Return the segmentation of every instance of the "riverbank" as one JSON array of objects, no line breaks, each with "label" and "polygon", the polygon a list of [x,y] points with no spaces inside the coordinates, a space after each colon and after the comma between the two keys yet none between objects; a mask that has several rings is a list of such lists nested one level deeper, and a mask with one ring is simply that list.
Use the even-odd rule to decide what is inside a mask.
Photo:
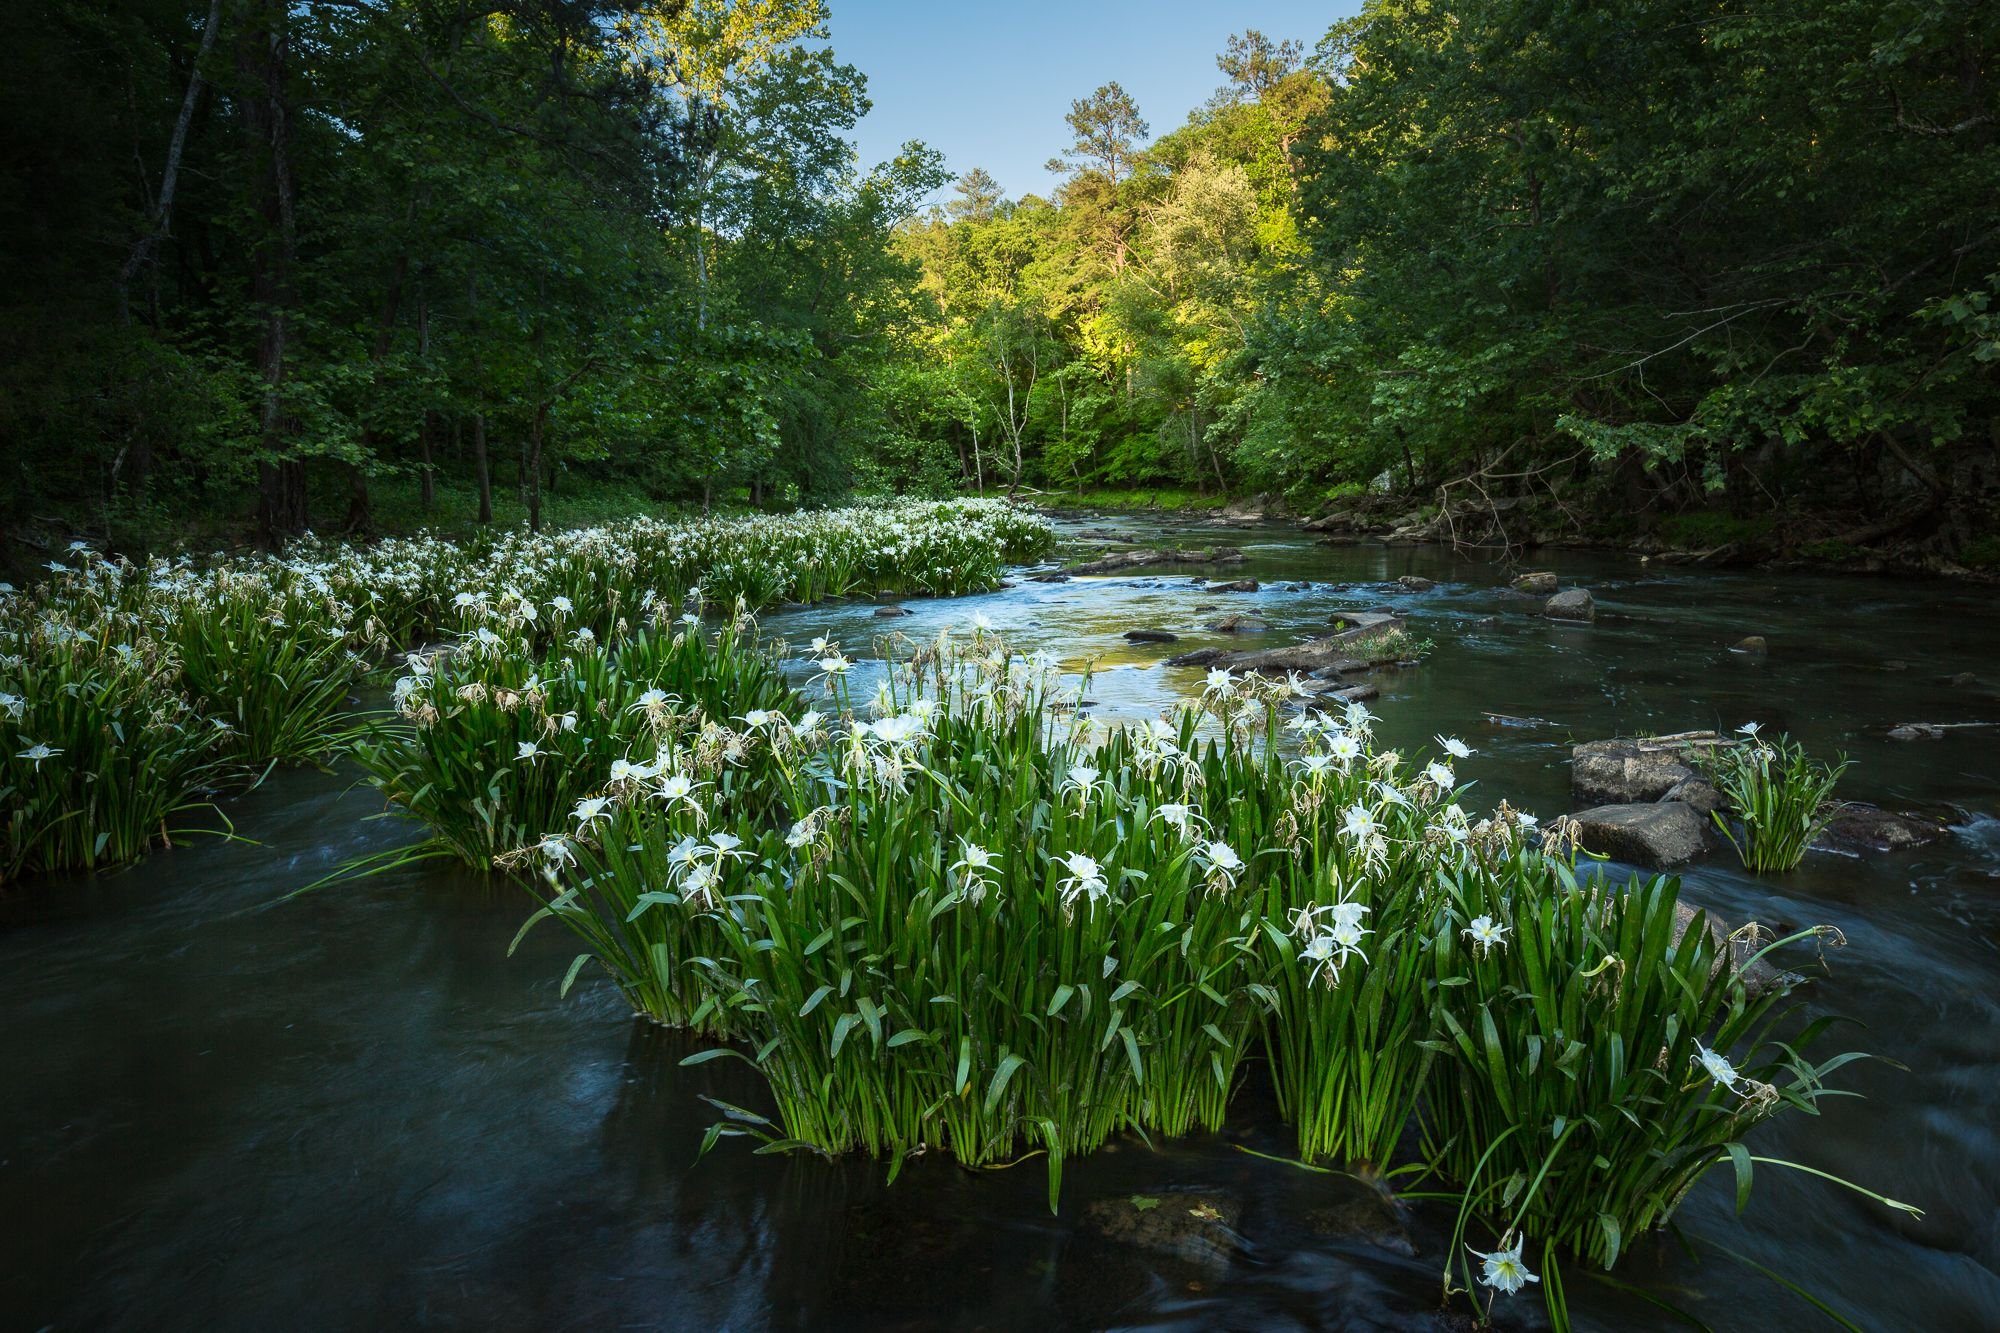
[{"label": "riverbank", "polygon": [[1507,564],[1537,550],[1593,550],[1631,553],[1660,564],[1725,568],[1939,576],[1981,582],[2000,582],[2000,538],[1993,527],[1960,515],[1934,522],[1879,520],[1834,510],[1742,516],[1714,509],[1659,515],[1509,498],[1442,504],[1435,498],[1393,493],[1349,495],[1303,512],[1284,497],[1269,493],[1240,498],[1170,490],[1129,490],[1036,496],[1029,501],[1052,516],[1072,520],[1209,516],[1206,522],[1224,528],[1291,522],[1326,546],[1375,543],[1393,546],[1438,544]]}]

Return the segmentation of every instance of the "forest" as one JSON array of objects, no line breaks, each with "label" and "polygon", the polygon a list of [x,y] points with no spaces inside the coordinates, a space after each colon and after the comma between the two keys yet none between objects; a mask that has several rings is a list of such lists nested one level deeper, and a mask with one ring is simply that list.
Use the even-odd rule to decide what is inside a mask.
[{"label": "forest", "polygon": [[1241,32],[1217,56],[1219,90],[1180,125],[1157,133],[1105,54],[1105,82],[1071,104],[1051,194],[1008,199],[987,172],[912,141],[889,162],[860,163],[850,135],[869,105],[865,73],[840,60],[822,0],[23,0],[7,7],[0,201],[0,514],[13,562],[79,534],[121,550],[543,520],[544,505],[785,507],[873,494],[1277,493],[1308,514],[1349,496],[1547,498],[1574,524],[1645,526],[1671,514],[1810,513],[1843,542],[1909,533],[2000,564],[1987,519],[2000,489],[2000,9],[1971,0],[1752,0],[1726,8],[1688,0],[1383,0],[1302,39]]}]

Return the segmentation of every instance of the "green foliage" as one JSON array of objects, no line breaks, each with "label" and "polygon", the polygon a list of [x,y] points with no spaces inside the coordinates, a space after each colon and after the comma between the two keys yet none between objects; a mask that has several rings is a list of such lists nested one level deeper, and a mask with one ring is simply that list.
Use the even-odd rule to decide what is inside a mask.
[{"label": "green foliage", "polygon": [[1849,762],[1844,758],[1834,765],[1815,761],[1802,746],[1782,736],[1775,742],[1762,741],[1752,723],[1745,743],[1716,749],[1711,756],[1711,779],[1742,827],[1741,839],[1719,810],[1712,817],[1738,852],[1745,866],[1754,871],[1786,871],[1795,868],[1838,809],[1831,797]]},{"label": "green foliage", "polygon": [[1676,547],[1695,549],[1709,549],[1726,545],[1754,541],[1769,535],[1774,527],[1774,520],[1768,516],[1748,517],[1713,511],[1698,511],[1673,515],[1662,520],[1659,529],[1662,537]]}]

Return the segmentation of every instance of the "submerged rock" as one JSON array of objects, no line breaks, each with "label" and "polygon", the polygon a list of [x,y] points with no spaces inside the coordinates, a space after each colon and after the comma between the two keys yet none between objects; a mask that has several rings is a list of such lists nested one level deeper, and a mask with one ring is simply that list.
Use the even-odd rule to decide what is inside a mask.
[{"label": "submerged rock", "polygon": [[1141,628],[1126,631],[1123,635],[1124,640],[1135,643],[1173,643],[1178,641],[1179,636],[1173,632],[1161,629]]},{"label": "submerged rock", "polygon": [[1558,589],[1557,575],[1550,571],[1535,571],[1521,574],[1512,580],[1510,586],[1516,591],[1535,596],[1547,596],[1555,594]]},{"label": "submerged rock", "polygon": [[1266,631],[1270,628],[1269,623],[1256,616],[1247,614],[1233,614],[1213,623],[1208,627],[1211,631],[1223,633],[1242,633]]},{"label": "submerged rock", "polygon": [[1656,801],[1651,802],[1600,806],[1568,817],[1575,826],[1582,847],[1587,851],[1653,869],[1667,869],[1686,864],[1707,851],[1705,818],[1690,805],[1679,801]]},{"label": "submerged rock", "polygon": [[1904,723],[1890,729],[1887,734],[1890,739],[1901,741],[1928,740],[1941,740],[1945,736],[1944,728],[1936,724],[1920,723]]},{"label": "submerged rock", "polygon": [[1305,1223],[1317,1235],[1358,1242],[1408,1257],[1416,1252],[1401,1211],[1395,1203],[1372,1188],[1343,1181],[1345,1196],[1328,1205],[1311,1209],[1305,1213]]},{"label": "submerged rock", "polygon": [[1423,592],[1433,590],[1438,586],[1435,581],[1421,576],[1411,575],[1405,575],[1397,579],[1397,583],[1406,590],[1413,592]]},{"label": "submerged rock", "polygon": [[914,614],[905,607],[895,605],[878,607],[874,612],[876,618],[895,618],[907,616]]},{"label": "submerged rock", "polygon": [[1242,1215],[1242,1203],[1234,1194],[1213,1190],[1179,1190],[1096,1200],[1084,1209],[1082,1225],[1104,1238],[1132,1245],[1159,1255],[1205,1266],[1224,1267],[1241,1245],[1235,1228]]},{"label": "submerged rock", "polygon": [[1817,849],[1855,854],[1897,852],[1927,845],[1948,837],[1949,829],[1943,820],[1905,812],[1894,812],[1870,805],[1849,803],[1830,822],[1813,845]]},{"label": "submerged rock", "polygon": [[1062,583],[1070,581],[1070,574],[1060,571],[1045,571],[1026,575],[1027,581],[1041,583]]},{"label": "submerged rock", "polygon": [[1207,585],[1203,591],[1211,593],[1254,593],[1260,590],[1261,584],[1254,578],[1225,583]]},{"label": "submerged rock", "polygon": [[1587,589],[1570,589],[1558,593],[1548,599],[1543,608],[1543,615],[1550,619],[1582,622],[1593,621],[1595,617],[1594,599]]},{"label": "submerged rock", "polygon": [[1768,649],[1767,639],[1760,635],[1750,635],[1740,640],[1731,646],[1731,651],[1748,657],[1760,659],[1767,655]]},{"label": "submerged rock", "polygon": [[1360,684],[1352,686],[1321,691],[1316,697],[1322,702],[1344,704],[1361,702],[1377,698],[1379,694],[1379,688],[1372,684]]}]

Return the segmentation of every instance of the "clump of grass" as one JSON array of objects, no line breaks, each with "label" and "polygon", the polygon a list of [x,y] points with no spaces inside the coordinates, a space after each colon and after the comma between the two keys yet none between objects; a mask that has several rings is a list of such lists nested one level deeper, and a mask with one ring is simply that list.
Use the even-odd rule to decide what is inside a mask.
[{"label": "clump of grass", "polygon": [[1739,729],[1748,739],[1738,745],[1716,747],[1710,760],[1711,780],[1741,824],[1741,837],[1719,810],[1711,816],[1738,853],[1746,868],[1758,872],[1793,870],[1839,808],[1831,797],[1849,764],[1845,757],[1832,765],[1813,759],[1801,745],[1784,736],[1772,743],[1762,739],[1754,722]]}]

